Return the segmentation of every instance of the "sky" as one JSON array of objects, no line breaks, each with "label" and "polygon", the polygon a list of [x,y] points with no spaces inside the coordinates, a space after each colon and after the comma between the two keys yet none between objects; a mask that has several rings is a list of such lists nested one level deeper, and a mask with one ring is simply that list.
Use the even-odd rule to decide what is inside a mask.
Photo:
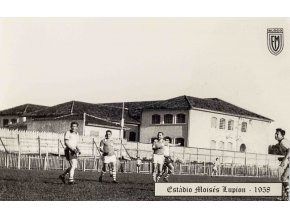
[{"label": "sky", "polygon": [[[202,98],[219,98],[241,107],[275,120],[271,128],[282,127],[290,132],[289,98],[290,88],[290,19],[282,18],[0,18],[0,110],[27,103],[37,104],[50,106],[73,100],[83,101],[92,103],[155,100],[163,100],[183,95],[187,95]],[[275,56],[270,53],[267,46],[267,28],[279,27],[284,29],[284,48],[281,54]]]}]

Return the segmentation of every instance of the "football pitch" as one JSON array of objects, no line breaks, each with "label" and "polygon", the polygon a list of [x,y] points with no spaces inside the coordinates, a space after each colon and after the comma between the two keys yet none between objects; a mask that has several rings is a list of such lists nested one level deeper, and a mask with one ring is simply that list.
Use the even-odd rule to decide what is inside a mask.
[{"label": "football pitch", "polygon": [[[201,200],[199,201],[208,200],[214,201],[219,200],[227,200],[231,201],[242,200],[276,200],[278,197],[201,197],[197,196],[191,197],[158,197],[154,196],[154,185],[151,174],[142,174],[118,173],[117,178],[120,184],[114,184],[107,172],[102,183],[98,182],[99,173],[95,172],[86,172],[76,171],[75,175],[76,179],[76,185],[70,185],[64,184],[57,178],[63,171],[48,171],[26,170],[0,169],[0,201],[36,201],[65,201],[69,200],[76,201],[78,200],[83,201],[96,201],[100,200],[105,201],[133,200],[136,201],[185,200]],[[217,177],[189,175],[174,175],[170,178],[170,182],[184,182],[188,183],[195,182],[248,182],[252,183],[261,182],[278,182],[278,179],[270,178],[242,177]]]}]

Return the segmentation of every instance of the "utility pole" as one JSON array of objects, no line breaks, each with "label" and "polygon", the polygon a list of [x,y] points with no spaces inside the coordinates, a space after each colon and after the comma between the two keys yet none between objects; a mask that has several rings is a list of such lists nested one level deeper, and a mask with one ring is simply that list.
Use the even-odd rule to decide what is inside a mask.
[{"label": "utility pole", "polygon": [[121,121],[120,125],[121,123],[120,137],[118,137],[122,140],[123,140],[124,128],[124,103],[123,101],[122,108],[122,116]]},{"label": "utility pole", "polygon": [[83,136],[85,136],[85,128],[86,118],[86,114],[84,111],[83,118]]}]

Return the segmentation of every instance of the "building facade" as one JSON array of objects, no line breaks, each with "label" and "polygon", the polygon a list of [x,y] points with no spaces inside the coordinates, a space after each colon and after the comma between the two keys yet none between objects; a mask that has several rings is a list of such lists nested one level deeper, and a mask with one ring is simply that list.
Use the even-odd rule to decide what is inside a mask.
[{"label": "building facade", "polygon": [[163,132],[165,136],[169,136],[174,144],[180,144],[180,146],[204,148],[246,152],[267,153],[271,135],[270,131],[270,124],[273,120],[243,109],[218,99],[199,99],[188,96],[182,96],[177,98],[167,100],[144,108],[141,121],[140,130],[140,142],[149,143],[155,138],[158,132]]},{"label": "building facade", "polygon": [[47,108],[46,106],[37,105],[33,104],[26,104],[18,106],[15,107],[0,111],[0,128],[18,129],[27,130],[27,121],[31,119],[32,118],[26,115],[30,114],[32,112],[38,111]]},{"label": "building facade", "polygon": [[[23,105],[10,109],[0,111],[0,119],[1,127],[7,127],[20,123],[25,123],[25,129],[32,131],[41,131],[61,133],[67,131],[72,121],[77,121],[79,124],[79,134],[89,136],[103,137],[109,128],[112,132],[114,138],[123,138],[129,141],[147,143],[150,147],[150,143],[155,139],[158,132],[162,132],[172,139],[172,143],[187,147],[193,147],[234,151],[264,153],[268,153],[268,146],[273,134],[269,132],[270,128],[270,124],[273,120],[249,111],[219,99],[215,98],[197,98],[189,96],[179,96],[179,97],[158,101],[92,104],[84,102],[72,101],[49,107],[33,105]],[[121,129],[121,121],[122,117],[125,119],[123,135]]]}]

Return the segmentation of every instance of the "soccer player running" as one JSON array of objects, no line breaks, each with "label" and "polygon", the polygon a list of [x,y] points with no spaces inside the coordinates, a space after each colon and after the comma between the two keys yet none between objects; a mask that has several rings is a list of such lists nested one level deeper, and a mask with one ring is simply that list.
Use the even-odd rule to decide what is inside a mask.
[{"label": "soccer player running", "polygon": [[162,176],[165,175],[163,179],[166,182],[170,181],[169,180],[169,176],[173,174],[174,172],[173,160],[171,156],[170,155],[170,146],[179,145],[180,145],[180,143],[176,144],[171,144],[171,138],[167,136],[163,139],[168,143],[165,143],[164,148],[164,162]]},{"label": "soccer player running", "polygon": [[140,173],[140,169],[142,162],[141,158],[138,156],[136,162],[137,173]]},{"label": "soccer player running", "polygon": [[111,176],[113,177],[113,181],[114,183],[118,183],[116,179],[116,158],[114,144],[112,137],[112,132],[109,130],[106,131],[105,139],[101,140],[100,145],[100,149],[102,153],[103,165],[102,171],[100,176],[99,178],[99,182],[101,182],[103,181],[103,177],[106,172],[108,166]]},{"label": "soccer player running", "polygon": [[215,175],[216,177],[218,175],[218,171],[219,161],[219,157],[216,157],[215,161],[213,162],[213,166],[211,174],[211,177]]},{"label": "soccer player running", "polygon": [[290,143],[288,139],[284,138],[286,131],[280,128],[279,128],[277,130],[276,128],[275,138],[278,142],[278,144],[276,146],[280,147],[280,150],[285,152],[285,156],[282,158],[280,166],[285,169],[281,177],[282,185],[283,188],[282,193],[282,200],[288,200],[289,196],[289,161]]},{"label": "soccer player running", "polygon": [[65,185],[65,177],[68,173],[69,175],[69,180],[68,184],[72,185],[73,184],[75,183],[74,178],[75,169],[77,168],[77,159],[79,154],[81,154],[80,150],[78,146],[79,139],[79,135],[77,131],[78,129],[78,123],[76,122],[72,122],[70,128],[71,129],[64,134],[64,138],[65,150],[64,149],[65,156],[70,165],[70,167],[66,169],[64,173],[58,177],[60,178]]},{"label": "soccer player running", "polygon": [[155,139],[152,145],[153,153],[153,174],[152,172],[153,180],[154,182],[158,182],[162,174],[162,170],[164,162],[164,148],[165,144],[169,144],[167,142],[163,140],[163,132],[158,132],[157,137],[157,139]]}]

